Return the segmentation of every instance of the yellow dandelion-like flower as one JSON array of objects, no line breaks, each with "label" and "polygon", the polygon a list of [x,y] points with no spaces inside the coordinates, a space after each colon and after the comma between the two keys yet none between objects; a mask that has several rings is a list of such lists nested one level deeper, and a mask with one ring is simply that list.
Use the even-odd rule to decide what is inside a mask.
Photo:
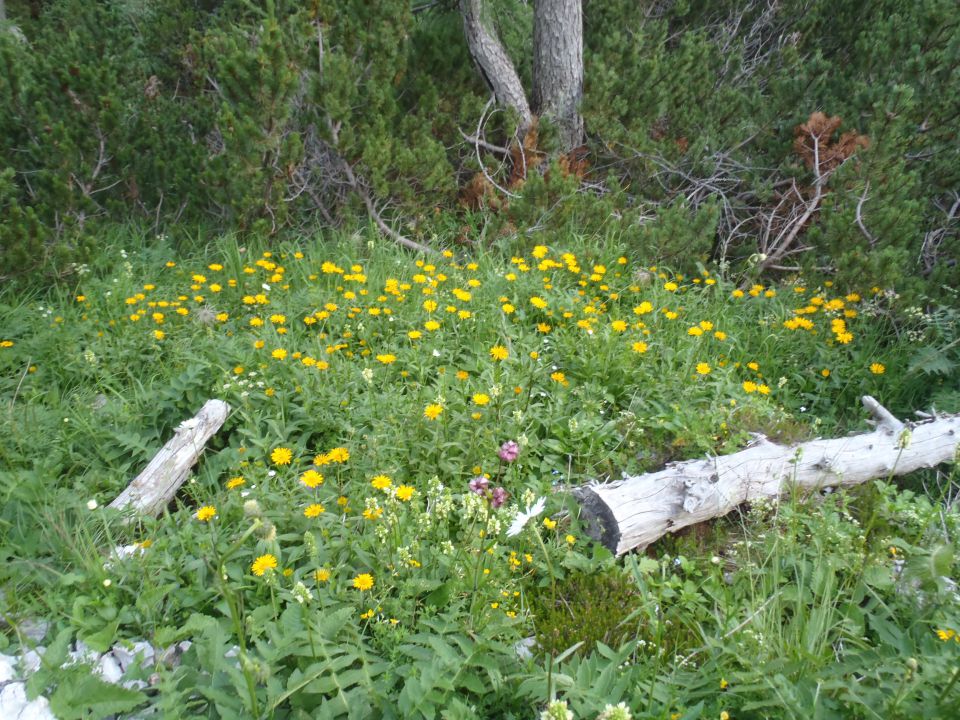
[{"label": "yellow dandelion-like flower", "polygon": [[362,573],[354,577],[352,581],[353,587],[361,591],[366,591],[372,589],[374,585],[374,579],[372,575],[368,573]]},{"label": "yellow dandelion-like flower", "polygon": [[564,373],[560,371],[556,371],[550,374],[550,379],[564,386],[568,386],[569,382],[566,377]]},{"label": "yellow dandelion-like flower", "polygon": [[319,568],[314,573],[314,577],[316,581],[321,583],[329,581],[331,577],[331,573],[329,569],[325,568]]},{"label": "yellow dandelion-like flower", "polygon": [[647,343],[640,341],[632,343],[632,350],[637,353],[640,354],[646,353],[648,349]]},{"label": "yellow dandelion-like flower", "polygon": [[742,386],[743,390],[747,393],[755,393],[758,389],[758,385],[750,380],[742,382]]},{"label": "yellow dandelion-like flower", "polygon": [[232,490],[245,484],[245,479],[241,476],[238,476],[231,478],[227,481],[226,486],[227,490]]},{"label": "yellow dandelion-like flower", "polygon": [[348,449],[343,447],[337,447],[330,450],[327,456],[330,462],[337,463],[346,463],[350,458],[350,454]]},{"label": "yellow dandelion-like flower", "polygon": [[443,411],[443,407],[439,404],[434,403],[426,406],[424,410],[424,416],[429,420],[435,420],[441,415]]},{"label": "yellow dandelion-like flower", "polygon": [[265,554],[256,558],[251,567],[251,571],[258,576],[263,576],[266,571],[269,570],[276,569],[278,564],[277,558],[271,554]]},{"label": "yellow dandelion-like flower", "polygon": [[475,393],[472,397],[473,403],[479,406],[485,406],[489,404],[490,400],[489,394],[481,393]]},{"label": "yellow dandelion-like flower", "polygon": [[407,485],[399,485],[396,490],[396,496],[400,501],[405,502],[409,501],[413,496],[415,492],[415,488],[411,486]]},{"label": "yellow dandelion-like flower", "polygon": [[375,358],[381,363],[387,365],[394,363],[397,359],[395,355],[387,353],[389,354],[378,354]]},{"label": "yellow dandelion-like flower", "polygon": [[620,333],[626,331],[627,327],[627,322],[620,320],[616,320],[611,323],[611,328],[616,332]]},{"label": "yellow dandelion-like flower", "polygon": [[277,348],[272,351],[271,356],[275,359],[280,360],[284,360],[287,356],[287,351],[282,348]]},{"label": "yellow dandelion-like flower", "polygon": [[696,372],[700,375],[704,376],[710,374],[712,370],[711,366],[705,362],[699,362],[696,367]]},{"label": "yellow dandelion-like flower", "polygon": [[273,449],[270,456],[271,461],[278,466],[289,465],[292,459],[292,452],[289,448],[283,447],[278,447]]},{"label": "yellow dandelion-like flower", "polygon": [[321,504],[317,503],[315,504],[311,504],[306,507],[303,512],[304,516],[308,518],[315,518],[324,513],[326,508]]},{"label": "yellow dandelion-like flower", "polygon": [[430,320],[424,324],[425,329],[432,332],[438,330],[440,327],[440,323],[436,321]]},{"label": "yellow dandelion-like flower", "polygon": [[885,373],[885,366],[880,363],[872,363],[869,368],[871,373],[878,375]]},{"label": "yellow dandelion-like flower", "polygon": [[214,506],[203,506],[198,509],[195,515],[196,519],[201,522],[207,522],[216,517],[217,511]]},{"label": "yellow dandelion-like flower", "polygon": [[306,487],[313,489],[324,483],[324,476],[314,469],[309,469],[301,475],[300,480]]},{"label": "yellow dandelion-like flower", "polygon": [[490,348],[489,353],[492,359],[499,361],[505,360],[509,357],[509,353],[506,347],[500,345],[496,345]]},{"label": "yellow dandelion-like flower", "polygon": [[757,388],[757,392],[764,395],[770,395],[770,389],[768,385],[764,384],[760,384]]},{"label": "yellow dandelion-like flower", "polygon": [[152,332],[156,340],[162,340],[166,337],[164,331],[160,330],[156,330]]},{"label": "yellow dandelion-like flower", "polygon": [[378,490],[384,491],[392,486],[392,479],[388,476],[384,474],[379,474],[371,479],[371,486]]},{"label": "yellow dandelion-like flower", "polygon": [[543,521],[543,525],[548,529],[552,530],[557,526],[557,522],[546,516]]}]

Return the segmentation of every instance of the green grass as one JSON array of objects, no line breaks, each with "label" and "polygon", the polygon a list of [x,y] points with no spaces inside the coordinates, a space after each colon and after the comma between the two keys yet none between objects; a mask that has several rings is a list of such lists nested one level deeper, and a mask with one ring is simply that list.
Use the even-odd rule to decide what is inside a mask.
[{"label": "green grass", "polygon": [[[225,237],[192,254],[130,240],[125,252],[118,243],[87,271],[43,292],[5,289],[0,298],[0,402],[0,580],[11,628],[0,644],[18,643],[18,619],[41,616],[54,622],[53,633],[103,647],[126,638],[195,642],[178,669],[156,668],[159,689],[110,700],[129,707],[153,704],[167,717],[529,717],[558,697],[579,717],[595,717],[609,703],[625,702],[636,717],[950,717],[960,698],[954,679],[960,644],[940,638],[960,629],[951,548],[958,517],[946,502],[957,476],[927,473],[944,491],[934,498],[882,484],[807,506],[798,498],[716,522],[704,533],[664,539],[642,556],[616,561],[585,538],[565,489],[594,478],[652,470],[669,460],[735,451],[756,431],[789,442],[865,428],[858,397],[871,393],[901,417],[927,405],[939,387],[915,367],[917,320],[881,285],[838,289],[811,278],[754,288],[707,271],[685,278],[609,242],[572,235],[512,256],[416,258],[379,244],[318,237],[256,249]],[[129,524],[105,508],[184,420],[215,396],[233,409],[166,515]],[[33,683],[63,707],[106,691],[77,675],[48,671]],[[548,508],[515,538],[504,535],[515,514],[543,495]],[[542,639],[531,660],[518,657],[514,644],[532,635]],[[496,453],[510,439],[521,448],[516,462],[503,462]],[[113,546],[144,543],[131,559],[111,558]],[[482,474],[490,485],[484,497],[470,491],[469,481]],[[502,508],[491,502],[494,487],[508,493]],[[223,657],[236,644],[239,661]]]}]

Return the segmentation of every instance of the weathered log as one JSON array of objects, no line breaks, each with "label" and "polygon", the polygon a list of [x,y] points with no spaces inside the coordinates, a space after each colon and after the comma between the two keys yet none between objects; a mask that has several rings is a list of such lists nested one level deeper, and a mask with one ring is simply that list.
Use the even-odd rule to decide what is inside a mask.
[{"label": "weathered log", "polygon": [[584,486],[572,491],[581,504],[581,518],[589,535],[618,555],[645,547],[667,533],[723,515],[746,501],[779,496],[792,489],[813,491],[827,487],[849,486],[931,467],[956,459],[960,437],[960,415],[939,416],[914,424],[900,422],[871,396],[865,396],[862,403],[874,418],[875,431],[837,439],[820,439],[791,446],[778,445],[760,437],[745,450],[729,455],[670,464],[662,471]]},{"label": "weathered log", "polygon": [[224,423],[230,411],[229,405],[221,400],[208,400],[195,417],[180,424],[175,434],[152,459],[148,465],[110,505],[111,509],[131,509],[139,513],[158,516],[169,503],[188,476],[190,470],[201,454],[207,441]]}]

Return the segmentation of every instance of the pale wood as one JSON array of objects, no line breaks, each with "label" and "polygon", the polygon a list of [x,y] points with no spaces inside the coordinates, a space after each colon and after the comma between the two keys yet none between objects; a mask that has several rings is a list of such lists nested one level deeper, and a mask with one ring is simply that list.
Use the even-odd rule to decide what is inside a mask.
[{"label": "pale wood", "polygon": [[851,486],[875,479],[894,476],[956,460],[960,435],[960,415],[938,416],[916,424],[904,424],[870,396],[863,397],[863,404],[873,417],[875,431],[842,438],[816,440],[793,446],[777,445],[760,436],[745,450],[725,456],[674,463],[662,471],[631,477],[614,482],[584,486],[573,491],[581,505],[581,515],[589,534],[618,555],[644,547],[670,532],[723,515],[746,501],[780,496],[792,490],[812,491],[830,487]]},{"label": "pale wood", "polygon": [[138,513],[158,516],[169,503],[188,476],[190,470],[198,459],[210,437],[218,431],[225,421],[230,411],[229,404],[220,400],[208,400],[195,417],[180,424],[175,434],[154,457],[148,465],[109,506],[116,509],[132,509]]}]

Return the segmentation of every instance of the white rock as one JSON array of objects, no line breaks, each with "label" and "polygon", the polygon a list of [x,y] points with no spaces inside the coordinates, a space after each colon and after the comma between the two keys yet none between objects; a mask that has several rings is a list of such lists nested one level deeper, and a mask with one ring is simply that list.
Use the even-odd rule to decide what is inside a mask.
[{"label": "white rock", "polygon": [[28,619],[19,624],[19,631],[34,643],[37,643],[44,639],[50,627],[50,622],[43,620],[38,620]]},{"label": "white rock", "polygon": [[6,655],[0,654],[0,683],[5,683],[13,679],[16,674],[14,669],[17,663],[16,658],[11,657]]},{"label": "white rock", "polygon": [[143,641],[127,642],[123,644],[119,643],[113,646],[112,653],[116,660],[118,661],[123,672],[126,672],[136,659],[139,658],[142,666],[152,665],[154,662],[156,651],[150,642]]},{"label": "white rock", "polygon": [[24,683],[9,683],[0,692],[0,718],[12,720],[57,720],[49,708],[49,703],[46,698],[40,697],[32,701],[27,700]]},{"label": "white rock", "polygon": [[98,671],[105,681],[112,683],[119,683],[123,676],[123,672],[119,664],[112,654],[108,653],[101,657],[98,663]]},{"label": "white rock", "polygon": [[94,664],[99,660],[100,654],[88,646],[81,640],[77,640],[74,646],[75,649],[69,652],[69,659],[68,664],[75,664],[79,663]]},{"label": "white rock", "polygon": [[522,660],[529,660],[534,657],[532,649],[536,648],[536,640],[533,636],[518,641],[515,645],[515,651],[518,657]]},{"label": "white rock", "polygon": [[29,650],[23,653],[21,660],[21,669],[26,674],[31,674],[36,672],[41,667],[42,661],[42,656],[46,649],[42,646],[38,646],[33,650]]}]

